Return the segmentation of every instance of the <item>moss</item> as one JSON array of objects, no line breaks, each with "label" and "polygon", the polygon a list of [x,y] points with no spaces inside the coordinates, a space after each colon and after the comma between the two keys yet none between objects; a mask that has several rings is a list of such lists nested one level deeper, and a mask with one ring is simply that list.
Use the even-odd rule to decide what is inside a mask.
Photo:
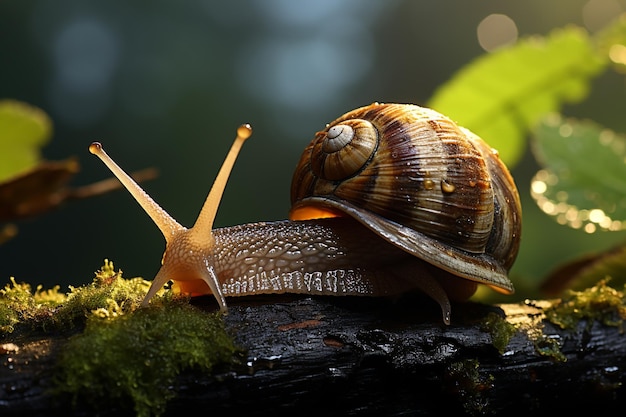
[{"label": "moss", "polygon": [[493,386],[494,377],[490,374],[484,375],[480,373],[480,363],[474,359],[469,359],[449,364],[446,373],[446,381],[451,390],[457,394],[461,400],[464,411],[472,415],[479,414],[489,414],[488,401],[486,394]]},{"label": "moss", "polygon": [[150,308],[139,308],[150,283],[140,278],[124,279],[121,271],[115,271],[112,262],[105,260],[103,267],[96,273],[92,283],[81,287],[71,287],[68,294],[60,294],[58,286],[48,291],[39,287],[33,292],[30,285],[16,282],[12,277],[10,284],[0,291],[0,336],[6,336],[18,327],[43,331],[62,331],[74,334],[61,349],[55,374],[54,393],[71,396],[75,404],[97,404],[99,400],[107,403],[113,399],[127,400],[140,416],[157,415],[164,411],[167,401],[176,394],[172,389],[180,372],[189,369],[207,372],[216,364],[231,361],[235,352],[234,342],[225,329],[221,314],[204,312],[190,305],[187,297],[172,295],[171,291],[161,290],[151,301]]},{"label": "moss", "polygon": [[[542,314],[526,313],[526,320],[518,323],[515,326],[518,331],[524,332],[527,336],[529,341],[532,343],[536,353],[541,356],[548,358],[556,362],[565,362],[567,359],[561,350],[561,338],[556,335],[552,335],[544,333],[545,327],[545,315]],[[551,302],[546,301],[541,303],[542,306],[536,308],[543,308],[544,312],[549,309],[555,304]],[[527,300],[528,304],[536,305],[536,301],[532,302]]]},{"label": "moss", "polygon": [[532,340],[535,350],[539,355],[547,357],[552,359],[558,362],[564,362],[567,360],[566,356],[562,353],[560,344],[558,339],[553,338],[549,337],[542,333],[536,337],[532,338]]},{"label": "moss", "polygon": [[581,320],[589,320],[589,325],[596,321],[608,326],[615,326],[623,330],[623,322],[626,317],[626,310],[624,292],[620,291],[608,286],[606,280],[603,280],[594,286],[581,291],[569,291],[563,299],[555,303],[545,311],[546,318],[552,323],[564,329],[571,329],[575,328]]},{"label": "moss", "polygon": [[208,372],[216,364],[231,361],[236,350],[232,340],[225,330],[219,313],[206,313],[183,302],[170,301],[167,306],[155,306],[138,310],[133,313],[112,317],[93,315],[88,321],[84,332],[72,338],[65,347],[59,362],[59,370],[56,384],[58,392],[70,394],[77,401],[97,404],[101,402],[113,400],[131,401],[138,416],[158,415],[163,412],[166,404],[175,394],[171,387],[175,385],[177,375],[183,370],[190,369]]},{"label": "moss", "polygon": [[93,313],[105,316],[115,316],[138,309],[151,283],[141,278],[133,278],[127,279],[123,278],[121,270],[115,271],[113,263],[105,259],[103,267],[97,272],[91,284],[83,287],[71,287],[65,302],[60,306],[53,318],[53,324],[57,327],[65,329],[84,324],[85,320]]},{"label": "moss", "polygon": [[66,298],[63,294],[59,292],[59,287],[57,286],[50,290],[42,290],[42,286],[38,286],[34,292],[29,284],[21,283],[17,283],[15,279],[11,276],[10,283],[0,290],[0,336],[14,331],[17,326],[23,323],[28,323],[32,325],[43,322],[50,319],[58,305],[63,302]]},{"label": "moss", "polygon": [[[34,292],[29,284],[16,282],[14,278],[0,292],[0,336],[13,332],[17,327],[21,326],[31,329],[48,329],[67,330],[84,325],[87,318],[94,312],[103,315],[114,315],[132,311],[139,306],[151,282],[139,278],[123,279],[121,270],[115,272],[113,263],[105,259],[102,269],[97,271],[93,280],[90,284],[79,287],[70,286],[67,294],[60,293],[58,285],[46,291],[39,285]],[[164,294],[163,290],[159,294]]]},{"label": "moss", "polygon": [[485,318],[481,324],[482,329],[490,333],[493,344],[500,354],[503,354],[505,349],[513,335],[515,334],[517,330],[515,326],[507,321],[505,318],[495,313],[489,313]]},{"label": "moss", "polygon": [[[623,322],[626,317],[626,311],[624,293],[608,286],[605,279],[594,286],[581,291],[568,291],[565,297],[560,300],[553,301],[543,309],[544,315],[537,316],[538,320],[544,320],[564,329],[576,329],[581,321],[586,321],[586,326],[590,327],[595,321],[604,325],[617,327],[623,332]],[[559,337],[546,335],[543,330],[543,323],[538,322],[535,326],[526,330],[529,338],[533,343],[538,354],[562,362],[567,360],[561,349],[561,341]]]}]

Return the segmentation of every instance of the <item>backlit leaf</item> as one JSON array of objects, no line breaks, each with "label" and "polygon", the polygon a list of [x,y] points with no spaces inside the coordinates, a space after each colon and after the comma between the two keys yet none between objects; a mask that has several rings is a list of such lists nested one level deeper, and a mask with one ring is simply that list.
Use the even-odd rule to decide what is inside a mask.
[{"label": "backlit leaf", "polygon": [[522,40],[513,45],[482,56],[461,69],[452,79],[437,90],[427,105],[443,113],[480,136],[488,143],[499,151],[500,156],[507,165],[512,166],[519,160],[526,146],[525,137],[530,128],[547,113],[559,110],[563,103],[581,101],[587,94],[590,80],[605,67],[608,59],[597,52],[594,44],[586,32],[576,26],[556,30],[546,37],[536,36]]},{"label": "backlit leaf", "polygon": [[543,211],[554,216],[559,223],[582,229],[590,233],[600,230],[621,230],[626,228],[626,137],[618,134],[590,121],[565,120],[556,114],[543,121],[537,126],[532,148],[536,158],[544,167],[532,179],[531,194]]},{"label": "backlit leaf", "polygon": [[34,167],[39,161],[41,157],[40,152],[41,147],[50,139],[52,131],[52,124],[47,114],[40,109],[15,100],[0,100],[0,181],[1,181]]}]

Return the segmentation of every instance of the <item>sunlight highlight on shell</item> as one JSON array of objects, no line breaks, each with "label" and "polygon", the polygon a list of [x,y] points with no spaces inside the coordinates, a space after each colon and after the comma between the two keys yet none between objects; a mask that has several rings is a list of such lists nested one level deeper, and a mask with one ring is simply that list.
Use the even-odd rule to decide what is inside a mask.
[{"label": "sunlight highlight on shell", "polygon": [[593,233],[597,231],[617,231],[626,229],[626,221],[614,220],[603,210],[598,208],[592,209],[581,209],[574,205],[568,203],[568,194],[564,191],[557,192],[554,199],[547,197],[546,194],[550,188],[558,183],[558,178],[555,174],[551,173],[546,170],[541,170],[536,173],[531,182],[531,194],[540,209],[547,214],[555,217],[556,221],[560,224],[568,226],[575,229],[581,229],[587,233]]}]

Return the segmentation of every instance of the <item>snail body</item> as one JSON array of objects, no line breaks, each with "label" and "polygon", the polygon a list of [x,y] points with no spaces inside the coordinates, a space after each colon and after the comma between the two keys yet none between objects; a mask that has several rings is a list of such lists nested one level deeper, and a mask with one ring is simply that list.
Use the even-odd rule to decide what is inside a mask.
[{"label": "snail body", "polygon": [[104,161],[153,219],[165,236],[166,248],[162,263],[143,304],[171,279],[175,290],[192,294],[214,294],[222,311],[226,310],[225,296],[288,292],[313,294],[387,296],[420,288],[441,305],[444,322],[450,323],[450,299],[463,300],[472,295],[480,282],[504,293],[513,293],[513,286],[507,276],[517,254],[521,228],[521,209],[514,181],[496,153],[475,135],[435,111],[414,105],[375,103],[347,113],[325,127],[305,149],[292,180],[290,220],[254,223],[212,230],[213,220],[228,176],[241,145],[252,134],[249,125],[242,126],[194,226],[188,229],[177,223],[110,159],[98,143],[93,143],[89,149]]}]

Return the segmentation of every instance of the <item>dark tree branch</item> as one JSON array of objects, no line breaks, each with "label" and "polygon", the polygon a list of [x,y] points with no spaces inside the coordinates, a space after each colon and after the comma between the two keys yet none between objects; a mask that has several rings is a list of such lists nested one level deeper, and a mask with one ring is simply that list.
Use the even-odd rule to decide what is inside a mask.
[{"label": "dark tree branch", "polygon": [[[513,304],[496,307],[473,303],[453,305],[452,325],[445,326],[432,302],[421,298],[407,297],[397,302],[376,299],[302,298],[264,304],[253,298],[232,303],[226,321],[238,344],[248,350],[240,365],[205,375],[189,372],[180,376],[177,397],[169,403],[166,415],[267,415],[271,413],[309,415],[441,415],[449,413],[475,415],[544,415],[593,410],[597,415],[626,406],[626,339],[620,328],[582,320],[574,330],[564,330],[543,320],[541,307],[524,304]],[[78,404],[76,409],[66,402],[58,402],[47,391],[53,370],[54,356],[66,338],[50,336],[43,339],[23,339],[12,341],[20,348],[16,354],[6,340],[0,371],[0,416],[94,415],[88,404]],[[517,328],[507,344],[500,346],[493,330],[494,317],[507,317],[502,323],[514,323]],[[130,410],[120,410],[118,403],[99,408],[99,415],[133,415]]]}]

